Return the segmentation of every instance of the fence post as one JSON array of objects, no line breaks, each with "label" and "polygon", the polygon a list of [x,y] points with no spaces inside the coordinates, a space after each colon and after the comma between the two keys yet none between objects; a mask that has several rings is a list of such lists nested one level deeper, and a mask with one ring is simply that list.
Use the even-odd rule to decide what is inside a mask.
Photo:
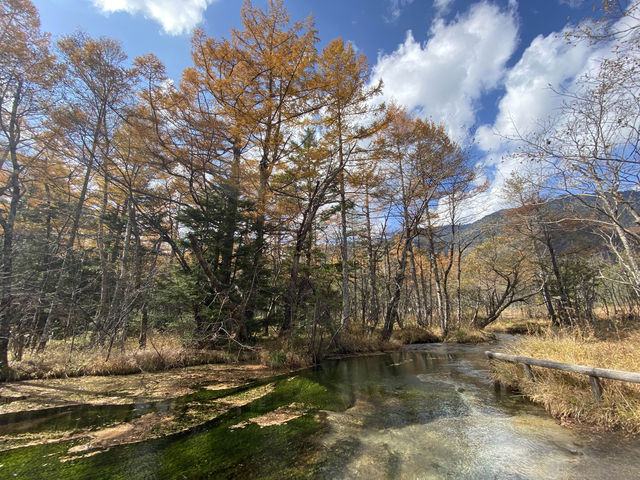
[{"label": "fence post", "polygon": [[529,380],[533,381],[535,380],[530,366],[529,364],[523,363],[524,371],[526,375]]},{"label": "fence post", "polygon": [[589,376],[591,388],[595,399],[598,403],[602,401],[602,388],[599,380],[598,377],[594,376]]}]

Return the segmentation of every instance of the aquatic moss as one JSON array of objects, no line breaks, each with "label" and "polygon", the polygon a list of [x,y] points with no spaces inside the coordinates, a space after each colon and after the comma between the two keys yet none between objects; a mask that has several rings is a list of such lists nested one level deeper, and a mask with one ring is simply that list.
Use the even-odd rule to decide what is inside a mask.
[{"label": "aquatic moss", "polygon": [[[303,472],[308,466],[304,460],[303,452],[310,448],[310,438],[323,427],[313,413],[321,409],[340,408],[346,405],[342,396],[329,388],[308,378],[302,376],[278,380],[270,393],[244,406],[235,408],[215,419],[185,432],[157,439],[116,447],[92,456],[81,456],[60,462],[74,442],[65,442],[55,445],[22,448],[0,453],[1,470],[21,478],[97,479],[196,478],[211,476],[218,478],[255,478],[259,472],[259,478],[304,478]],[[310,412],[283,424],[265,427],[249,423],[245,428],[232,430],[233,425],[272,411],[293,401],[305,405]],[[228,395],[230,391],[214,392],[205,396],[187,396],[191,399],[218,399]],[[188,405],[181,400],[181,409]]]}]

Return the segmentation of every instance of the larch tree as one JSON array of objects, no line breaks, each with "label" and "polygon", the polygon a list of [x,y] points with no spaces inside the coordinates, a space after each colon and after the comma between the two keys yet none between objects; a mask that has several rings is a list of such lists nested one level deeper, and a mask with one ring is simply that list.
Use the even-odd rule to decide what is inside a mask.
[{"label": "larch tree", "polygon": [[109,144],[117,124],[121,122],[124,107],[129,100],[132,86],[132,71],[125,66],[126,56],[118,42],[107,38],[93,39],[82,32],[59,40],[58,46],[67,70],[63,80],[62,101],[52,116],[50,128],[56,131],[57,145],[51,147],[70,156],[77,165],[80,172],[75,202],[70,218],[70,226],[61,251],[62,258],[56,286],[40,337],[39,350],[44,349],[62,302],[63,289],[68,271],[74,260],[74,248],[84,219],[83,212],[95,171],[108,161]]},{"label": "larch tree", "polygon": [[2,243],[0,281],[0,378],[6,379],[10,374],[8,359],[8,349],[14,313],[13,301],[15,274],[13,266],[15,231],[19,203],[25,191],[24,180],[29,163],[38,161],[41,153],[34,146],[37,125],[41,123],[44,107],[45,92],[52,87],[56,76],[53,57],[49,51],[49,37],[41,33],[38,12],[29,0],[7,0],[0,2],[0,119],[1,141],[0,174],[3,178],[0,188],[1,202],[0,225],[2,229]]},{"label": "larch tree", "polygon": [[[430,209],[450,191],[452,183],[469,176],[468,166],[462,151],[446,134],[443,127],[420,119],[413,119],[402,109],[393,110],[390,126],[380,140],[388,146],[388,160],[393,167],[394,174],[389,179],[396,186],[395,190],[401,192],[401,197],[396,203],[395,209],[401,228],[397,243],[397,264],[392,284],[391,294],[386,308],[382,337],[389,338],[398,319],[398,310],[406,275],[406,270],[414,241],[421,232],[425,221],[430,229]],[[440,320],[443,332],[447,333],[449,316],[443,298],[444,292],[438,290]],[[436,252],[432,245],[431,255],[435,262]],[[436,274],[436,286],[438,286],[438,271],[434,270]]]},{"label": "larch tree", "polygon": [[330,42],[323,50],[319,60],[318,71],[322,94],[327,100],[323,118],[323,134],[327,142],[331,144],[339,163],[343,166],[337,178],[340,198],[340,246],[342,265],[342,304],[341,325],[348,328],[351,316],[351,303],[349,287],[349,264],[347,219],[348,211],[348,167],[359,160],[363,160],[363,142],[372,137],[384,123],[381,114],[385,106],[381,104],[376,105],[373,99],[381,93],[382,83],[373,86],[369,86],[369,66],[364,55],[356,55],[352,44],[339,38]]}]

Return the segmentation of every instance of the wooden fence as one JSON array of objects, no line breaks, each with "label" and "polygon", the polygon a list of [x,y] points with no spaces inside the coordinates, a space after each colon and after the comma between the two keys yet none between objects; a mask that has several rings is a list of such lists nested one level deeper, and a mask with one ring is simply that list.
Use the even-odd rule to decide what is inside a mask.
[{"label": "wooden fence", "polygon": [[627,382],[640,384],[640,373],[630,372],[578,365],[518,356],[501,353],[486,351],[485,353],[489,359],[493,359],[523,364],[525,373],[530,380],[535,380],[530,366],[535,366],[586,375],[589,376],[590,383],[593,394],[597,401],[602,401],[602,388],[599,379],[603,378]]}]

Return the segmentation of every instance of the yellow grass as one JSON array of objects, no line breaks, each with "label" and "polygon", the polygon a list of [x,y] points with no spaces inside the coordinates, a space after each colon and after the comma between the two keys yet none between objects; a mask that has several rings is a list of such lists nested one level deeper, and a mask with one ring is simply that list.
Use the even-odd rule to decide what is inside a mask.
[{"label": "yellow grass", "polygon": [[[536,380],[532,382],[526,378],[521,365],[494,361],[494,375],[497,380],[516,389],[542,405],[554,416],[562,421],[587,425],[602,429],[616,429],[632,434],[640,434],[640,385],[610,380],[601,380],[603,388],[603,400],[600,404],[593,397],[587,376],[562,372],[544,368],[532,367]],[[591,333],[549,332],[543,335],[526,337],[506,349],[508,353],[524,356],[589,366],[636,372],[640,372],[640,330],[602,339],[597,338]]]},{"label": "yellow grass", "polygon": [[444,341],[448,343],[483,343],[496,339],[493,335],[484,331],[472,328],[460,327],[449,332],[445,338]]},{"label": "yellow grass", "polygon": [[379,352],[393,350],[395,347],[391,343],[380,338],[379,332],[375,332],[370,334],[357,330],[345,331],[341,332],[336,339],[336,353],[345,354]]},{"label": "yellow grass", "polygon": [[140,350],[136,339],[127,340],[123,351],[120,345],[114,345],[107,361],[107,348],[91,348],[86,345],[76,345],[70,353],[70,341],[50,341],[43,353],[27,351],[21,361],[11,361],[10,364],[17,379],[73,377],[87,375],[117,375],[166,370],[172,368],[211,363],[224,363],[237,359],[237,355],[217,350],[197,350],[186,347],[176,336],[156,334],[147,343],[147,348]]},{"label": "yellow grass", "polygon": [[441,332],[430,328],[421,327],[416,325],[404,325],[406,326],[393,332],[391,339],[393,342],[402,345],[422,343],[433,343],[442,341],[442,337]]},{"label": "yellow grass", "polygon": [[550,325],[550,321],[546,318],[529,318],[525,319],[521,317],[515,317],[511,316],[507,317],[504,316],[486,327],[484,331],[491,333],[524,334],[535,334],[542,333],[548,329]]}]

